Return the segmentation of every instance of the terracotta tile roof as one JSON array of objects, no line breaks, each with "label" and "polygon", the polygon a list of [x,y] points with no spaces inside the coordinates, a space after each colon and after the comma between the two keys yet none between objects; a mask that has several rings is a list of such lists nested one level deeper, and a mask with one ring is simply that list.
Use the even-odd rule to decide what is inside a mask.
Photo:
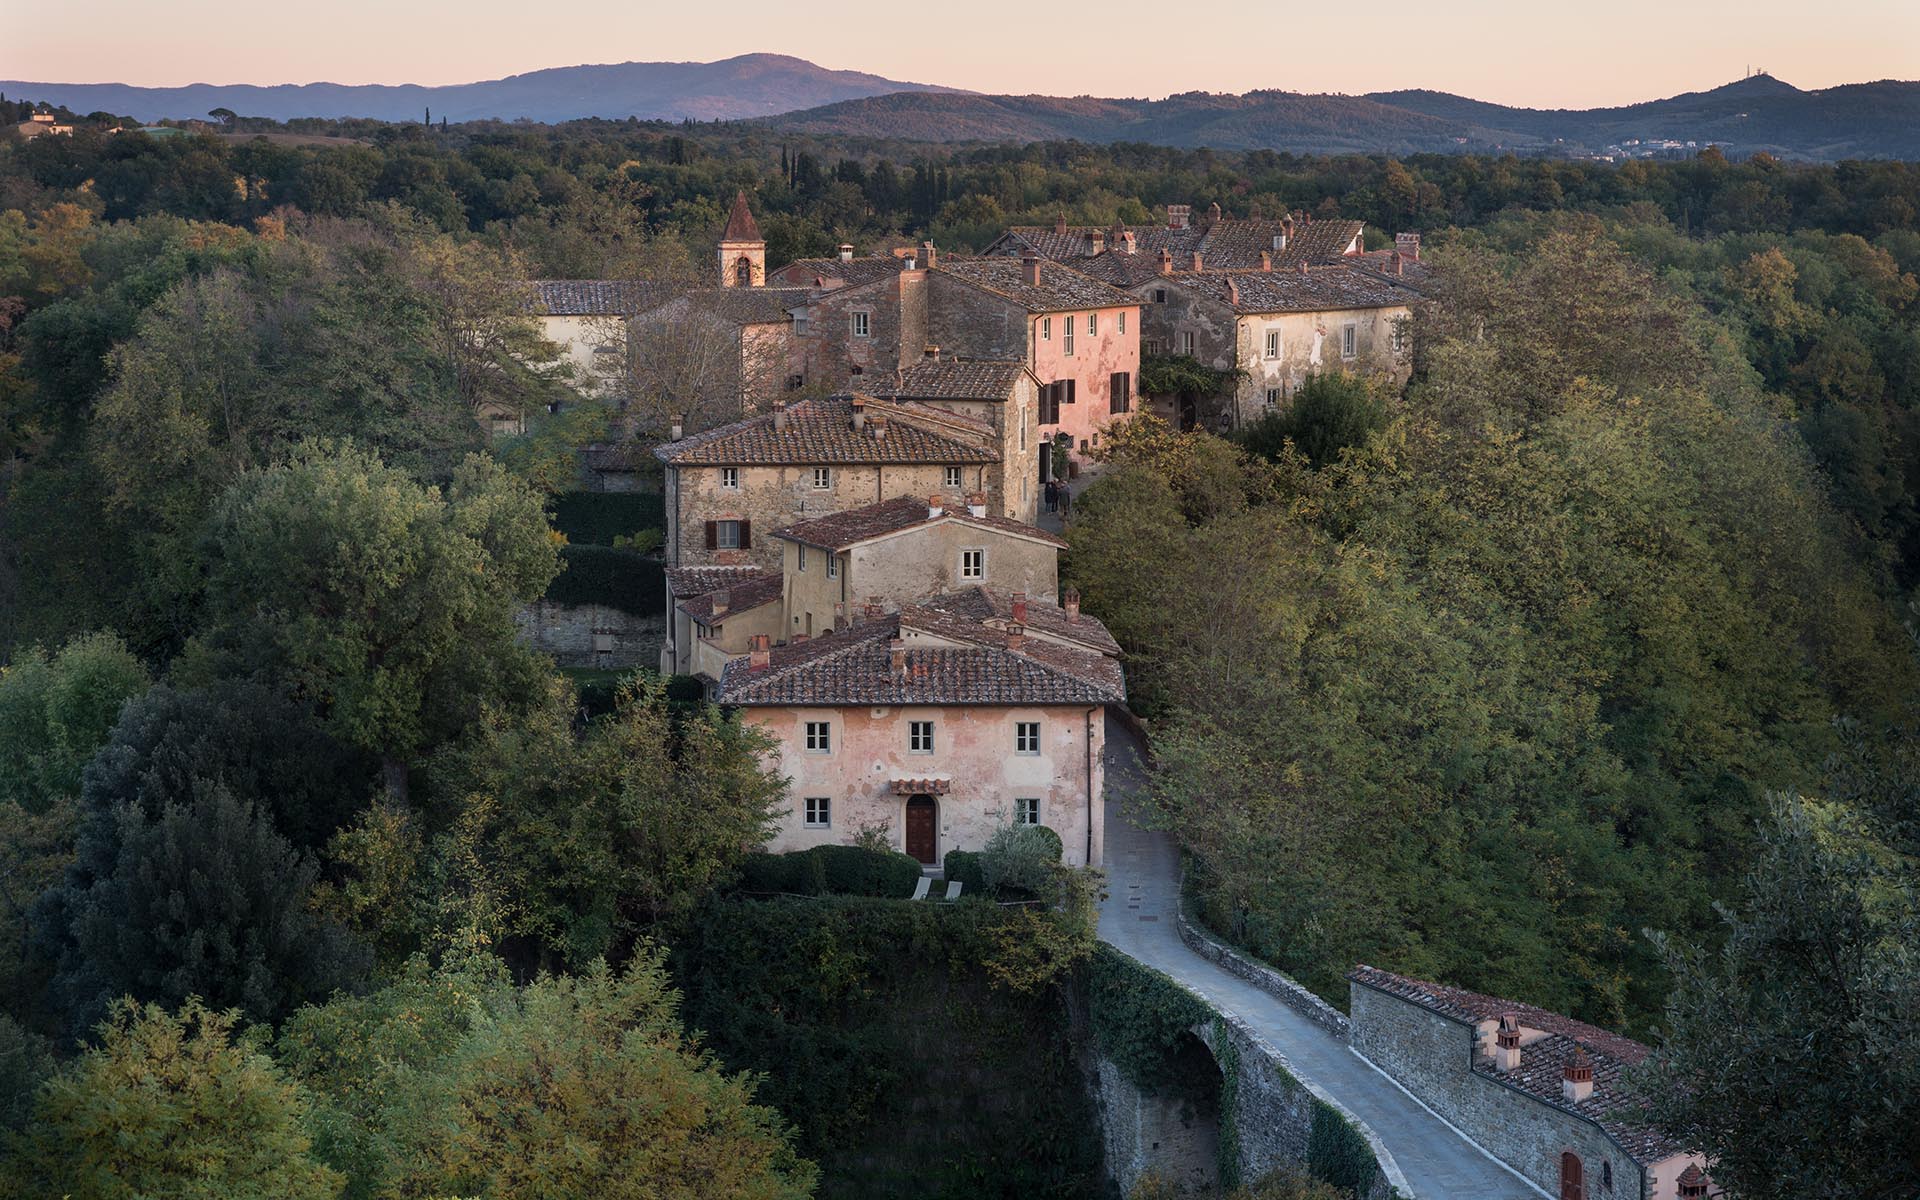
[{"label": "terracotta tile roof", "polygon": [[[1084,613],[1071,620],[1059,604],[1028,597],[1026,623],[1030,636],[1044,636],[1067,640],[1109,656],[1118,656],[1122,649],[1101,621]],[[923,602],[923,607],[980,620],[1010,621],[1012,613],[1011,593],[981,585],[931,598]]]},{"label": "terracotta tile roof", "polygon": [[791,286],[833,290],[845,287],[860,286],[899,275],[905,261],[892,255],[868,255],[846,260],[836,258],[808,258],[796,259],[771,274]]},{"label": "terracotta tile roof", "polygon": [[806,304],[810,296],[809,288],[715,288],[699,289],[687,294],[688,303],[736,325],[786,324],[791,321],[789,309]]},{"label": "terracotta tile roof", "polygon": [[1179,273],[1164,277],[1171,283],[1229,306],[1237,313],[1284,313],[1410,306],[1421,298],[1418,292],[1376,272],[1338,265],[1308,269],[1308,273],[1292,270]]},{"label": "terracotta tile roof", "polygon": [[834,552],[874,538],[940,522],[952,522],[988,528],[1066,548],[1065,540],[1036,527],[994,515],[974,517],[964,505],[964,497],[946,497],[941,517],[931,517],[928,499],[916,496],[891,499],[801,522],[776,530],[772,535]]},{"label": "terracotta tile roof", "polygon": [[[856,625],[852,629],[772,649],[767,667],[754,671],[747,656],[728,661],[718,693],[722,703],[746,706],[995,705],[1097,705],[1121,702],[1125,683],[1118,663],[1109,658],[1030,638],[1011,650],[1004,635],[961,617],[910,608],[878,620]],[[907,639],[902,673],[892,670],[889,642],[896,635]],[[961,645],[914,644],[916,632]]]},{"label": "terracotta tile roof", "polygon": [[734,199],[726,226],[721,240],[727,242],[762,242],[764,238],[750,210],[745,190],[739,190]]},{"label": "terracotta tile roof", "polygon": [[582,465],[589,470],[612,472],[632,472],[642,470],[647,456],[645,447],[631,440],[614,443],[592,443],[581,448]]},{"label": "terracotta tile roof", "polygon": [[[777,431],[775,413],[763,413],[653,448],[654,455],[670,465],[816,465],[889,463],[967,464],[999,461],[1000,452],[985,424],[915,404],[876,399],[866,399],[867,427],[857,434],[853,429],[851,397],[804,399],[786,407],[786,429]],[[886,417],[885,437],[876,437],[876,417]]]},{"label": "terracotta tile roof", "polygon": [[[1489,1060],[1476,1056],[1473,1067],[1476,1073],[1518,1088],[1544,1103],[1591,1120],[1600,1127],[1636,1161],[1646,1166],[1684,1152],[1685,1148],[1639,1119],[1639,1103],[1624,1084],[1624,1071],[1646,1059],[1651,1050],[1639,1042],[1536,1006],[1422,981],[1363,965],[1347,973],[1349,979],[1463,1022],[1476,1023],[1513,1015],[1522,1027],[1543,1031],[1547,1036],[1523,1045],[1518,1069],[1500,1073]],[[1563,1096],[1563,1071],[1576,1053],[1582,1051],[1593,1073],[1593,1091],[1576,1105]]]},{"label": "terracotta tile roof", "polygon": [[757,573],[737,582],[729,582],[679,602],[676,607],[698,623],[707,625],[713,622],[713,604],[723,588],[727,594],[727,609],[720,619],[724,621],[731,614],[747,611],[781,600],[784,594],[784,575],[778,571]]},{"label": "terracotta tile roof", "polygon": [[942,263],[934,270],[1008,299],[1032,312],[1042,312],[1137,305],[1137,299],[1101,281],[1091,278],[1057,262],[1044,262],[1039,285],[1025,282],[1023,262],[1012,258],[983,258],[978,260]]},{"label": "terracotta tile roof", "polygon": [[895,372],[892,380],[873,387],[870,394],[903,399],[928,400],[1005,400],[1010,397],[1020,377],[1030,372],[1024,363],[1016,361],[943,360],[925,361]]},{"label": "terracotta tile roof", "polygon": [[747,583],[767,572],[760,566],[711,566],[671,567],[664,568],[671,596],[682,600],[703,595],[720,588],[730,588]]},{"label": "terracotta tile roof", "polygon": [[655,306],[669,297],[662,285],[640,280],[538,280],[530,282],[544,314],[558,316],[631,315]]},{"label": "terracotta tile roof", "polygon": [[[1063,232],[1052,226],[1013,226],[991,248],[1003,255],[1016,255],[1029,248],[1042,257],[1079,267],[1086,260],[1107,256],[1138,259],[1156,271],[1159,250],[1169,250],[1177,269],[1190,269],[1192,253],[1201,252],[1203,269],[1258,269],[1260,252],[1268,252],[1275,267],[1334,261],[1362,245],[1363,222],[1346,220],[1296,221],[1284,249],[1275,249],[1275,239],[1286,232],[1282,219],[1241,219],[1228,217],[1210,225],[1201,219],[1178,231],[1162,225],[1122,226],[1121,231],[1134,233],[1134,249],[1131,255],[1116,250],[1111,228],[1092,226],[1070,226]],[[1101,234],[1102,252],[1094,255],[1088,234]]]}]

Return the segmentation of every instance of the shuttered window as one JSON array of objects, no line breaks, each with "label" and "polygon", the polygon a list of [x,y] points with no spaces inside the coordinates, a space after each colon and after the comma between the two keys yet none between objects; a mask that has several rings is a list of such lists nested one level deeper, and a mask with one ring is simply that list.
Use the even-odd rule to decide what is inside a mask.
[{"label": "shuttered window", "polygon": [[1110,378],[1110,413],[1121,414],[1130,412],[1132,396],[1131,372],[1114,372]]}]

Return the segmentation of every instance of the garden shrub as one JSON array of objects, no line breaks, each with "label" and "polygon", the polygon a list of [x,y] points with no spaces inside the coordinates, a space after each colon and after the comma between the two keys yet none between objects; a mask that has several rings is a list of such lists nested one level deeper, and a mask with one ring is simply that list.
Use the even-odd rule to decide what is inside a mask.
[{"label": "garden shrub", "polygon": [[912,894],[922,870],[919,862],[904,854],[889,850],[876,850],[855,846],[828,845],[787,853],[750,855],[742,867],[741,890],[807,896],[848,895],[904,899]]},{"label": "garden shrub", "polygon": [[565,535],[573,545],[613,546],[616,537],[630,536],[645,530],[664,530],[664,497],[657,494],[598,492],[564,492],[553,496],[551,503],[551,520],[554,528]]},{"label": "garden shrub", "polygon": [[597,604],[635,615],[653,616],[664,612],[666,592],[664,570],[659,561],[630,551],[595,545],[568,545],[560,548],[566,568],[550,583],[544,598],[554,603],[572,606]]}]

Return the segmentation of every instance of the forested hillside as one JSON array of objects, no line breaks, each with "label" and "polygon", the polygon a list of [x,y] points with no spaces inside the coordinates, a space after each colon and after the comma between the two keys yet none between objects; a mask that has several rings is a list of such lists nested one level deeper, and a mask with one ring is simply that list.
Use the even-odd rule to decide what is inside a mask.
[{"label": "forested hillside", "polygon": [[[740,1070],[813,1069],[875,1111],[958,1076],[878,1071],[848,1056],[915,1045],[909,1026],[855,1021],[889,955],[823,900],[818,922],[735,896],[784,794],[761,735],[670,682],[642,677],[595,703],[515,637],[515,613],[546,591],[568,556],[553,519],[578,446],[609,436],[609,413],[581,400],[517,285],[528,278],[696,278],[736,187],[751,190],[773,265],[843,243],[979,249],[1008,223],[1156,221],[1168,202],[1365,219],[1371,241],[1419,230],[1435,285],[1404,392],[1328,376],[1237,441],[1137,421],[1074,505],[1066,573],[1119,638],[1155,753],[1154,814],[1187,848],[1196,910],[1216,929],[1330,995],[1355,961],[1519,997],[1662,1043],[1673,1125],[1716,1153],[1749,1195],[1900,1194],[1920,1167],[1884,1152],[1911,1124],[1914,1046],[1915,662],[1909,603],[1920,577],[1920,170],[1906,163],[1577,164],[1466,156],[1332,158],[1061,143],[977,149],[645,124],[410,126],[312,122],[351,146],[86,131],[0,148],[0,1196],[164,1194],[181,1179],[237,1196],[635,1194],[796,1196],[888,1177],[907,1196],[928,1161],[861,1143],[887,1133]],[[968,1006],[967,1037],[1026,1027],[1090,949],[1083,891],[1058,909],[986,906],[908,933],[969,938],[964,988],[915,974],[900,993],[930,1015]],[[1074,1194],[1090,1173],[1084,1143],[1064,1137],[947,1185]],[[747,1015],[730,972],[683,951],[756,944],[786,954]],[[1028,1110],[1009,1103],[964,1136],[1004,1146]],[[845,846],[844,891],[901,856]],[[1016,1066],[1039,1088],[1069,1077],[1061,1060],[1032,1054]],[[1009,1070],[1005,1045],[981,1043],[953,1070]],[[524,413],[528,433],[491,441],[476,414]],[[1775,1146],[1797,1127],[1824,1151],[1787,1162]],[[1843,1067],[1810,1028],[1854,1038]]]}]

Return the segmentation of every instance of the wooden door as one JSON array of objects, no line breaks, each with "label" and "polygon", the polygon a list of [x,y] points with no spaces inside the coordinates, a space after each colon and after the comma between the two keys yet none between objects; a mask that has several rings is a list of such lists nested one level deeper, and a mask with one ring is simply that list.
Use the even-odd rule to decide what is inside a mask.
[{"label": "wooden door", "polygon": [[1564,1152],[1561,1159],[1561,1171],[1560,1200],[1586,1200],[1583,1165],[1579,1156],[1571,1152]]},{"label": "wooden door", "polygon": [[907,854],[923,864],[930,865],[936,862],[937,839],[936,834],[936,807],[933,799],[926,795],[915,795],[908,800],[906,810],[905,845]]}]

